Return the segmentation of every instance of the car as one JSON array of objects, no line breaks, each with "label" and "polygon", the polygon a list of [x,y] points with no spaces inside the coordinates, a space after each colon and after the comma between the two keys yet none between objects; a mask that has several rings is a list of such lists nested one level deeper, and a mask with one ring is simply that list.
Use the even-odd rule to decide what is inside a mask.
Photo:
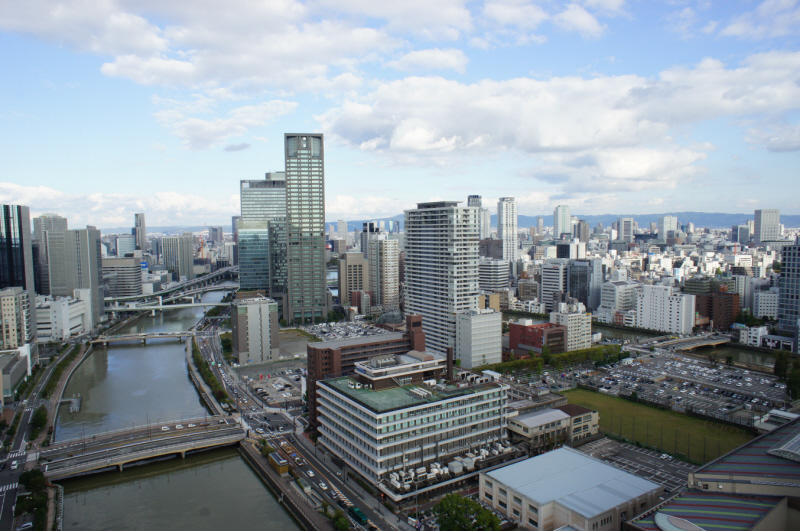
[{"label": "car", "polygon": [[337,503],[341,508],[345,509],[349,506],[347,502],[343,499],[341,499],[337,501]]},{"label": "car", "polygon": [[4,470],[5,469],[7,464],[6,462],[2,462],[1,464],[0,462],[0,471]]},{"label": "car", "polygon": [[196,425],[192,423],[191,423],[187,425],[188,428],[192,428],[196,427]]},{"label": "car", "polygon": [[16,528],[17,531],[22,531],[29,530],[33,528],[33,523],[31,522],[26,522]]},{"label": "car", "polygon": [[307,473],[309,477],[314,477],[315,475],[314,471],[312,470],[308,470]]},{"label": "car", "polygon": [[256,428],[255,431],[259,434],[263,434],[265,433],[263,429],[261,428]]},{"label": "car", "polygon": [[12,461],[11,465],[11,469],[14,470],[18,468],[18,461],[14,460],[16,461]]},{"label": "car", "polygon": [[177,430],[183,429],[183,425],[179,424],[178,423],[175,427],[176,431]]},{"label": "car", "polygon": [[324,482],[320,482],[319,485],[320,489],[325,490],[329,489],[328,488],[328,487]]}]

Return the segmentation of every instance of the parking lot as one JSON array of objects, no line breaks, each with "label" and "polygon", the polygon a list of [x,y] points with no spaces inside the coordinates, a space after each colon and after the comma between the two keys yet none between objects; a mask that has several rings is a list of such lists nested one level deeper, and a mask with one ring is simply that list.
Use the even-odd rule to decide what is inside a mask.
[{"label": "parking lot", "polygon": [[578,447],[577,450],[604,461],[616,467],[664,486],[668,493],[686,485],[688,473],[694,471],[697,467],[674,459],[666,455],[609,439],[603,438]]},{"label": "parking lot", "polygon": [[773,375],[709,363],[703,360],[670,352],[657,351],[651,354],[642,356],[629,365],[614,365],[602,367],[598,374],[589,378],[588,382],[610,394],[631,394],[635,391],[640,397],[663,402],[668,402],[709,415],[723,414],[730,415],[733,410],[742,408],[756,412],[765,412],[771,409],[785,407],[789,398],[785,390],[785,384],[779,383]]},{"label": "parking lot", "polygon": [[375,327],[368,323],[355,321],[357,322],[335,323],[327,323],[308,326],[304,328],[305,331],[324,341],[380,335],[388,333],[386,330]]}]

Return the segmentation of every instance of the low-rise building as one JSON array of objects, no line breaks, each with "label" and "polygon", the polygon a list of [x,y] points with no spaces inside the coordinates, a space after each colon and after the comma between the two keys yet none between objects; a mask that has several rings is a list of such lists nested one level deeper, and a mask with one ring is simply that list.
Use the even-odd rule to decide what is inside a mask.
[{"label": "low-rise building", "polygon": [[533,320],[524,320],[520,319],[515,323],[509,321],[509,348],[513,350],[519,349],[532,350],[536,353],[541,353],[544,346],[547,346],[551,354],[558,354],[566,352],[567,338],[567,327],[562,325],[551,323],[545,323],[533,324]]},{"label": "low-rise building", "polygon": [[8,404],[14,401],[17,388],[31,375],[34,362],[32,359],[32,347],[28,343],[15,349],[7,350],[0,350],[0,373],[2,373],[2,378],[0,378],[0,394],[3,398],[3,403]]},{"label": "low-rise building", "polygon": [[509,415],[508,424],[509,434],[513,442],[526,442],[530,451],[541,451],[565,444],[572,446],[599,435],[599,413],[584,407],[570,404],[566,404],[549,408],[540,409],[513,416]]},{"label": "low-rise building", "polygon": [[31,309],[30,292],[19,287],[11,287],[0,290],[0,330],[0,350],[6,350],[15,349],[25,344],[33,343],[36,339],[35,314]]},{"label": "low-rise building", "polygon": [[[90,302],[79,298],[65,297],[36,296],[36,313],[37,341],[41,343],[54,341],[59,342],[64,341],[71,337],[90,331],[92,327]],[[78,294],[82,290],[75,290]]]},{"label": "low-rise building", "polygon": [[569,526],[576,531],[607,531],[620,529],[623,522],[649,509],[658,503],[663,487],[652,482],[611,466],[568,447],[564,447],[508,466],[480,474],[479,499],[524,529],[551,531],[564,526]]}]

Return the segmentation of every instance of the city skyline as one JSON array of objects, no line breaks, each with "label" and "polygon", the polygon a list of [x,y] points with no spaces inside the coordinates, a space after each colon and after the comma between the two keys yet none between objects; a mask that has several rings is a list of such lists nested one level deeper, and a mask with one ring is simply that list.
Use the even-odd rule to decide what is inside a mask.
[{"label": "city skyline", "polygon": [[415,1],[399,6],[321,1],[315,4],[294,2],[228,6],[224,17],[212,6],[89,1],[57,10],[40,1],[16,4],[0,13],[1,66],[6,73],[0,109],[6,171],[0,186],[0,202],[30,206],[32,216],[57,211],[78,226],[112,227],[129,224],[133,213],[146,212],[149,226],[225,223],[238,209],[238,182],[283,169],[282,135],[301,129],[327,135],[326,220],[380,218],[401,213],[421,201],[462,200],[479,193],[487,206],[504,196],[515,197],[520,215],[544,214],[563,203],[586,215],[622,212],[708,211],[709,200],[724,213],[777,207],[784,215],[800,214],[795,174],[800,146],[797,113],[800,107],[798,31],[799,2],[683,3],[634,3],[623,0],[585,0],[581,2],[532,2],[500,0],[472,3],[449,0],[436,9]]}]

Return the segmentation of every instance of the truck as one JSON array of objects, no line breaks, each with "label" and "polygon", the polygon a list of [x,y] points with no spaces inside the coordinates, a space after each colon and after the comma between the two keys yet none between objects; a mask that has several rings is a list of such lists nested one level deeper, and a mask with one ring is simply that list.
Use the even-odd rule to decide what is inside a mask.
[{"label": "truck", "polygon": [[358,523],[361,525],[365,525],[368,520],[365,514],[358,508],[354,506],[350,506],[348,510],[349,515]]}]

